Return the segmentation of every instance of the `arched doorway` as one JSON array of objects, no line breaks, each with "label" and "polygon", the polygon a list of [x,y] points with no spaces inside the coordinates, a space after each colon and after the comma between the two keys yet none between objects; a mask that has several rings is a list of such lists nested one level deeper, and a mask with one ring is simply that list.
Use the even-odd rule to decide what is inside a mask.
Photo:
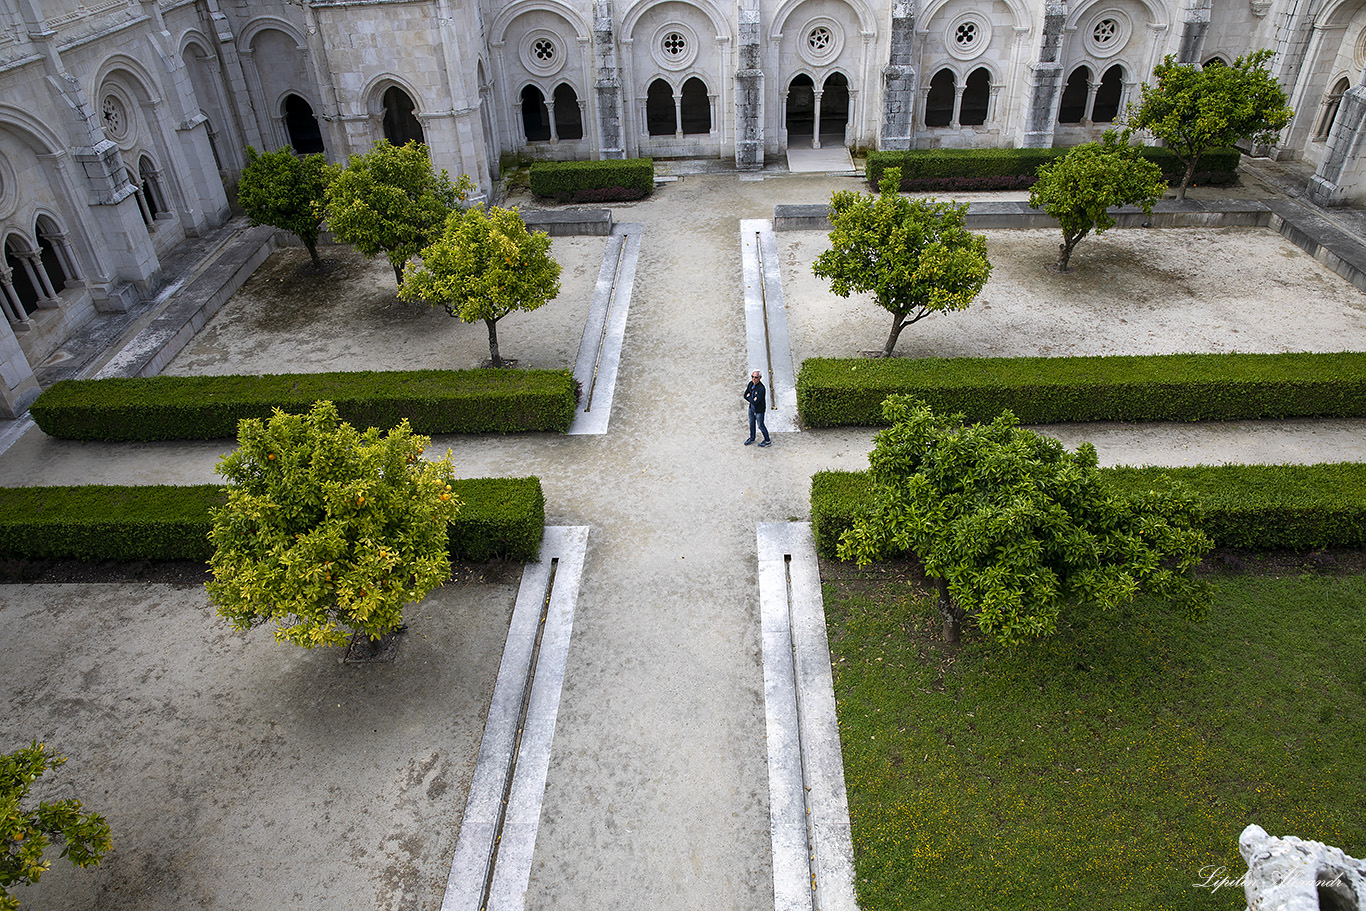
[{"label": "arched doorway", "polygon": [[795,77],[788,86],[785,112],[788,143],[788,148],[805,148],[810,146],[814,139],[815,113],[815,89],[813,81],[809,76],[803,74]]},{"label": "arched doorway", "polygon": [[988,117],[990,104],[990,72],[984,67],[979,67],[971,72],[965,80],[963,96],[960,103],[959,122],[960,126],[980,126],[985,124]]},{"label": "arched doorway", "polygon": [[1113,123],[1119,113],[1123,88],[1124,71],[1122,65],[1116,64],[1108,68],[1103,75],[1092,106],[1091,121],[1095,123]]},{"label": "arched doorway", "polygon": [[543,94],[536,86],[528,85],[521,92],[522,117],[525,137],[528,142],[547,141],[551,138],[550,124]]},{"label": "arched doorway", "polygon": [[382,123],[384,136],[392,145],[401,146],[411,141],[425,143],[424,133],[420,122],[414,114],[415,104],[409,95],[397,86],[388,89],[383,96],[383,112]]},{"label": "arched doorway", "polygon": [[1058,118],[1059,124],[1080,123],[1085,115],[1089,92],[1089,85],[1091,74],[1088,67],[1080,66],[1069,77],[1061,97]]},{"label": "arched doorway", "polygon": [[20,309],[14,316],[18,321],[25,320],[39,306],[40,295],[34,281],[35,277],[31,260],[27,261],[30,251],[27,244],[16,236],[12,235],[6,239],[4,246],[5,265],[11,270],[10,285],[17,298]]},{"label": "arched doorway", "polygon": [[954,112],[956,83],[955,73],[946,68],[937,72],[931,80],[926,96],[925,123],[926,127],[946,127],[952,125]]},{"label": "arched doorway", "polygon": [[568,83],[561,83],[555,89],[553,95],[553,109],[556,134],[559,140],[581,140],[584,135],[582,112],[575,90]]},{"label": "arched doorway", "polygon": [[836,72],[827,77],[824,83],[818,104],[819,138],[822,144],[837,147],[844,147],[849,117],[850,99],[848,79],[844,74]]},{"label": "arched doorway", "polygon": [[321,153],[325,151],[319,124],[309,103],[297,94],[291,94],[286,97],[283,105],[285,126],[291,148],[300,155]]},{"label": "arched doorway", "polygon": [[680,117],[683,134],[708,134],[711,130],[711,107],[705,83],[697,77],[693,77],[684,82],[680,95]]},{"label": "arched doorway", "polygon": [[652,136],[672,135],[677,132],[677,118],[672,88],[662,79],[656,79],[650,85],[647,91],[646,106],[646,122],[648,134]]}]

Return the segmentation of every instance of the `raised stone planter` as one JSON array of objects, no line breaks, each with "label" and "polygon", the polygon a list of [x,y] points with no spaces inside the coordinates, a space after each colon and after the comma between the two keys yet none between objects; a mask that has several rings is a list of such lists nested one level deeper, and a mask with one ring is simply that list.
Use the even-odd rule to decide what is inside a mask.
[{"label": "raised stone planter", "polygon": [[559,209],[555,210],[520,210],[523,220],[529,229],[535,231],[543,231],[552,237],[578,235],[609,236],[612,232],[613,221],[610,209]]}]

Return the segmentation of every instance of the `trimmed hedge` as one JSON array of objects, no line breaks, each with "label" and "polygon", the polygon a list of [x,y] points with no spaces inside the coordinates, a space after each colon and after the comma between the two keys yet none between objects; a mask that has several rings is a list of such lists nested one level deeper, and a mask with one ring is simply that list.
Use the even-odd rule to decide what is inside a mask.
[{"label": "trimmed hedge", "polygon": [[1246,550],[1284,550],[1302,552],[1331,548],[1366,549],[1366,463],[1330,463],[1311,465],[1247,466],[1204,466],[1173,468],[1108,468],[1105,475],[1118,490],[1130,491],[1147,487],[1155,477],[1166,475],[1192,490],[1205,509],[1204,527],[1218,546]]},{"label": "trimmed hedge", "polygon": [[[1328,548],[1366,549],[1366,463],[1329,463],[1313,465],[1250,466],[1234,465],[1173,468],[1102,468],[1104,479],[1117,491],[1132,492],[1148,487],[1156,478],[1165,476],[1185,485],[1195,496],[1205,512],[1202,525],[1218,547],[1255,551],[1283,550],[1305,552]],[[840,536],[868,506],[873,486],[868,473],[826,471],[813,475],[811,486],[811,520],[818,554],[834,560]]]},{"label": "trimmed hedge", "polygon": [[[991,148],[987,149],[947,149],[868,152],[865,174],[870,186],[876,191],[884,170],[898,166],[902,171],[901,191],[934,191],[1005,190],[1027,188],[1035,182],[1037,169],[1042,165],[1067,153],[1068,148]],[[1234,182],[1241,153],[1236,149],[1216,149],[1202,156],[1192,183],[1225,184]],[[1158,163],[1169,184],[1179,184],[1184,175],[1184,166],[1171,150],[1161,147],[1143,146],[1141,156]]]},{"label": "trimmed hedge", "polygon": [[[208,560],[213,553],[207,537],[211,527],[210,510],[225,503],[222,487],[216,485],[178,486],[92,486],[0,488],[0,559],[35,559],[62,558],[91,562],[124,561]],[[544,527],[544,498],[539,478],[456,480],[451,489],[464,503],[449,532],[452,559],[481,563],[498,557],[524,562],[537,559]]]},{"label": "trimmed hedge", "polygon": [[577,408],[574,378],[569,371],[490,370],[422,371],[134,378],[60,381],[42,393],[29,410],[41,430],[56,438],[107,441],[143,441],[234,438],[241,418],[268,419],[275,407],[288,412],[306,412],[316,400],[333,400],[342,419],[358,427],[391,428],[407,417],[414,431],[423,434],[543,431],[564,432],[569,428]]},{"label": "trimmed hedge", "polygon": [[654,171],[652,158],[634,158],[618,160],[536,162],[530,168],[530,188],[537,196],[556,199],[561,202],[604,202],[642,199],[654,189]]},{"label": "trimmed hedge", "polygon": [[1306,417],[1366,417],[1366,352],[1279,354],[1206,354],[1057,358],[855,359],[807,359],[797,378],[798,409],[803,421],[810,427],[884,426],[880,404],[891,393],[910,393],[924,399],[936,413],[963,412],[969,422],[987,422],[1008,408],[1024,423],[1103,421],[1190,421]]}]

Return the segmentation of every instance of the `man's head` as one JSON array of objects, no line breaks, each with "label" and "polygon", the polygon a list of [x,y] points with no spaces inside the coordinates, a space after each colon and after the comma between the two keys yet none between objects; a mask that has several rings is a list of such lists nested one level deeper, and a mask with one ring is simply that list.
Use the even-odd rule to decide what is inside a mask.
[{"label": "man's head", "polygon": [[762,374],[759,370],[752,371],[751,377],[752,381],[756,382],[760,382],[762,378]]}]

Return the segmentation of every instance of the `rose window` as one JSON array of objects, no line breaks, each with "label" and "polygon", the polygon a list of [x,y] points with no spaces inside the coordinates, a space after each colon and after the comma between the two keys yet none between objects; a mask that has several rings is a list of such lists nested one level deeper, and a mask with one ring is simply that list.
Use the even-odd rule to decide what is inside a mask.
[{"label": "rose window", "polygon": [[976,23],[972,21],[966,21],[958,25],[955,34],[955,40],[958,45],[963,48],[971,47],[976,41],[978,37],[978,28]]},{"label": "rose window", "polygon": [[829,52],[834,41],[834,37],[830,29],[824,26],[817,26],[811,30],[808,36],[808,44],[812,52],[818,55],[823,55]]},{"label": "rose window", "polygon": [[670,32],[664,36],[662,43],[662,48],[665,54],[672,58],[676,59],[682,57],[687,51],[687,42],[685,37],[678,32]]},{"label": "rose window", "polygon": [[104,128],[107,134],[115,138],[123,136],[126,132],[127,126],[126,112],[120,100],[112,95],[107,95],[103,101],[101,111]]},{"label": "rose window", "polygon": [[537,60],[547,64],[555,57],[556,51],[554,43],[547,39],[539,39],[534,42],[532,50]]},{"label": "rose window", "polygon": [[1119,24],[1115,19],[1106,18],[1097,22],[1093,30],[1093,39],[1097,45],[1106,46],[1114,43],[1119,34]]}]

